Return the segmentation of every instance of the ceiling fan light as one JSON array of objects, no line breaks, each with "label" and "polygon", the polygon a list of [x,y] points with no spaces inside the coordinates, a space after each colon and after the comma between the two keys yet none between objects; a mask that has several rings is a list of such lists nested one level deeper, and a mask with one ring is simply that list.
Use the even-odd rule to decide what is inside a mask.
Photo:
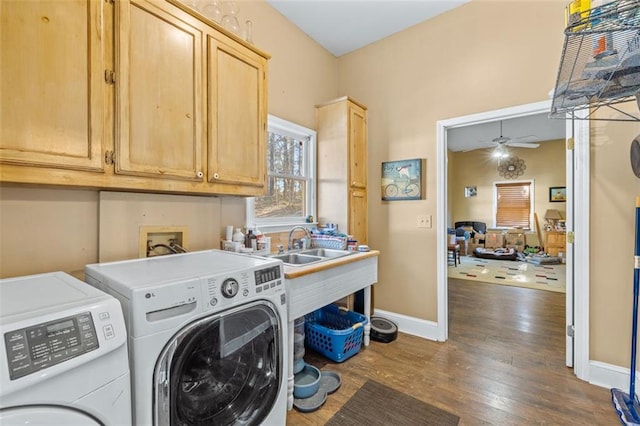
[{"label": "ceiling fan light", "polygon": [[508,153],[506,147],[501,144],[497,146],[496,147],[493,152],[493,157],[498,158],[498,159],[508,157]]}]

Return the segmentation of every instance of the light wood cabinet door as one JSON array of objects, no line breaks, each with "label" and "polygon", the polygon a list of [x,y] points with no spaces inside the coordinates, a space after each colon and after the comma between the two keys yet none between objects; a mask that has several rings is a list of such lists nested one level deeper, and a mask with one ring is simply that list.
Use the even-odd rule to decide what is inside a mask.
[{"label": "light wood cabinet door", "polygon": [[117,2],[116,24],[117,34],[116,120],[115,155],[116,173],[167,179],[204,181],[202,144],[205,119],[203,114],[202,53],[203,32],[199,28],[161,8],[171,6],[158,2],[148,2],[144,0],[122,0]]},{"label": "light wood cabinet door", "polygon": [[318,147],[318,216],[320,220],[337,223],[341,231],[354,236],[360,244],[367,244],[367,124],[366,108],[348,97],[342,97],[318,106],[316,112]]},{"label": "light wood cabinet door", "polygon": [[[75,170],[103,172],[103,142],[105,138],[105,107],[104,54],[102,42],[105,37],[103,26],[106,2],[81,0],[52,1],[48,0],[0,1],[0,162],[8,164]],[[10,180],[20,180],[20,168],[18,172]],[[26,168],[24,174],[30,174]]]},{"label": "light wood cabinet door", "polygon": [[367,192],[363,190],[352,190],[350,191],[349,208],[349,234],[353,235],[358,242],[358,244],[367,244],[368,236],[368,225],[367,196]]},{"label": "light wood cabinet door", "polygon": [[547,231],[545,238],[545,251],[551,256],[557,256],[561,252],[566,252],[566,233],[563,231]]},{"label": "light wood cabinet door", "polygon": [[349,103],[348,111],[349,117],[348,123],[349,133],[349,181],[352,188],[367,189],[367,135],[366,112],[362,107],[353,103]]},{"label": "light wood cabinet door", "polygon": [[250,195],[261,195],[266,188],[266,123],[267,117],[266,98],[266,59],[246,49],[241,49],[232,43],[228,43],[221,38],[210,36],[208,40],[208,103],[207,107],[209,116],[208,143],[208,181],[215,184],[238,186],[236,193],[244,193]]}]

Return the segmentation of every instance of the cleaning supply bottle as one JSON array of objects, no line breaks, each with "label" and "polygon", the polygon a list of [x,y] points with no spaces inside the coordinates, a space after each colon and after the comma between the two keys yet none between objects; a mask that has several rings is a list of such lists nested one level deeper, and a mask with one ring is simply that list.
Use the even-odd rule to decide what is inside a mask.
[{"label": "cleaning supply bottle", "polygon": [[248,229],[246,238],[247,240],[246,247],[249,248],[253,249],[255,252],[257,249],[257,238],[253,231]]},{"label": "cleaning supply bottle", "polygon": [[235,242],[245,243],[245,237],[240,228],[236,228],[232,238],[232,241]]},{"label": "cleaning supply bottle", "polygon": [[247,232],[245,236],[245,241],[244,243],[246,248],[252,248],[252,243],[251,245],[252,237],[255,238],[251,229],[247,229]]}]

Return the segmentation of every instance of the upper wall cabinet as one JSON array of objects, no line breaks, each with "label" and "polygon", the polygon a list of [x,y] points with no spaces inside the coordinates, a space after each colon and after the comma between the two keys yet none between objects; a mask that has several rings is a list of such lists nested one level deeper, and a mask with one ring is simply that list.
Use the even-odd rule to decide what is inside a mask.
[{"label": "upper wall cabinet", "polygon": [[[41,0],[0,2],[0,148],[0,163],[10,165],[58,168],[103,172],[103,154],[105,147],[105,117],[106,87],[104,83],[104,28],[105,2],[78,0],[59,1]],[[20,177],[3,168],[1,178],[20,181]]]},{"label": "upper wall cabinet", "polygon": [[115,157],[116,173],[129,175],[148,176],[164,179],[181,179],[203,182],[203,162],[202,141],[205,118],[203,111],[203,73],[202,47],[204,35],[202,30],[162,9],[167,3],[136,1],[117,1],[116,26],[118,30],[116,64],[116,114],[117,120]]},{"label": "upper wall cabinet", "polygon": [[208,136],[208,178],[211,183],[222,185],[238,185],[254,189],[258,195],[265,188],[266,168],[266,59],[246,49],[242,49],[216,34],[212,34],[208,39],[208,110],[210,115]]},{"label": "upper wall cabinet", "polygon": [[[108,189],[207,194],[262,195],[266,186],[267,55],[177,1],[119,0],[115,2],[73,0],[64,2],[38,1],[0,3],[2,47],[0,154],[2,181],[65,185]],[[79,44],[87,56],[77,56]]]}]

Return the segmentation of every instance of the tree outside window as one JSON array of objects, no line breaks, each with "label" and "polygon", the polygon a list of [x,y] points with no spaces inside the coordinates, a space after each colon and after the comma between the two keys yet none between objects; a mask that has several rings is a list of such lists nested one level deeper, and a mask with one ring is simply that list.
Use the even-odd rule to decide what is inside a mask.
[{"label": "tree outside window", "polygon": [[247,226],[260,225],[260,227],[273,226],[285,227],[306,222],[309,217],[315,215],[315,132],[311,130],[273,116],[269,116],[268,142],[267,153],[267,195],[254,198],[248,201],[247,214]]}]

